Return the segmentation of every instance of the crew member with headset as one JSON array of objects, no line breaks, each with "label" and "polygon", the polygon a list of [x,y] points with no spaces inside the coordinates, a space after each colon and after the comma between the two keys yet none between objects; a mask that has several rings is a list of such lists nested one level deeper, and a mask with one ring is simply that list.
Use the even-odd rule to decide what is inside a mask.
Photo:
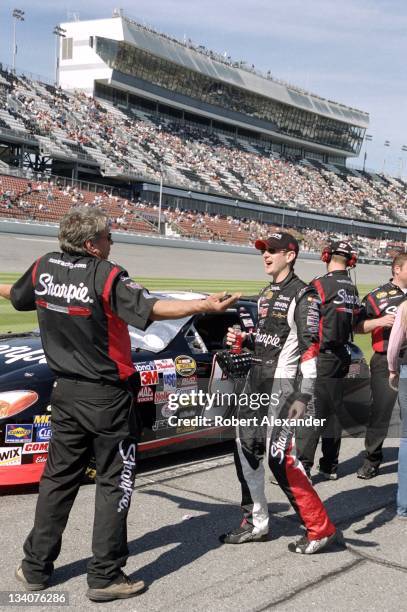
[{"label": "crew member with headset", "polygon": [[392,326],[394,322],[398,306],[407,298],[407,253],[396,255],[392,263],[392,276],[391,280],[375,289],[364,297],[357,329],[358,333],[371,333],[374,353],[370,362],[372,401],[365,439],[366,456],[363,465],[357,470],[357,477],[363,479],[369,479],[376,476],[383,458],[382,447],[387,434],[398,392],[389,387],[388,381],[389,375],[387,359],[387,350]]},{"label": "crew member with headset", "polygon": [[316,416],[320,419],[326,419],[324,429],[302,430],[298,436],[299,456],[306,470],[310,475],[319,438],[322,433],[322,456],[319,463],[319,471],[327,480],[336,480],[339,453],[341,442],[341,428],[339,418],[342,409],[344,388],[343,380],[348,373],[351,360],[350,348],[346,345],[352,338],[353,325],[357,321],[360,305],[358,292],[350,277],[348,269],[355,267],[358,255],[350,243],[343,241],[334,241],[324,248],[320,257],[327,266],[327,273],[314,279],[311,284],[317,291],[321,301],[321,315],[319,332],[320,346],[317,364],[316,403]]}]

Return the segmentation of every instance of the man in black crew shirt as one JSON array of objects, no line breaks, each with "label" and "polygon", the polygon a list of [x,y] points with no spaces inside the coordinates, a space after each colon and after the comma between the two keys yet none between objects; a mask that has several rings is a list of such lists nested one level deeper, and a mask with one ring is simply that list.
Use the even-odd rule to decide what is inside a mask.
[{"label": "man in black crew shirt", "polygon": [[95,455],[97,472],[95,510],[92,547],[93,556],[88,565],[88,597],[95,602],[135,596],[146,588],[142,580],[131,582],[121,570],[128,558],[127,537],[127,517],[134,483],[139,425],[128,380],[134,374],[127,323],[144,330],[152,320],[180,318],[200,312],[223,311],[236,301],[237,295],[224,300],[222,295],[214,295],[202,300],[158,300],[131,279],[123,268],[108,260],[112,241],[107,217],[99,209],[74,208],[61,219],[59,238],[61,251],[49,253],[38,259],[13,286],[0,286],[0,296],[9,297],[16,310],[37,310],[43,346],[48,365],[56,376],[52,397],[52,432],[47,463],[40,484],[34,526],[24,545],[25,557],[16,571],[16,577],[29,590],[45,589],[60,551],[63,532],[90,456]]},{"label": "man in black crew shirt", "polygon": [[[337,470],[341,439],[341,429],[338,417],[343,406],[343,380],[348,373],[351,360],[350,353],[346,346],[351,339],[354,325],[359,314],[360,303],[357,289],[350,279],[347,268],[356,266],[356,252],[348,242],[338,241],[329,244],[322,252],[321,258],[327,265],[327,273],[314,279],[311,284],[317,291],[321,301],[320,346],[317,364],[316,401],[316,417],[322,419],[327,419],[326,425],[322,433],[322,455],[319,466],[319,471],[327,480],[337,480]],[[321,431],[308,429],[301,431],[298,438],[299,456],[306,470],[310,473],[314,460],[315,453]]]},{"label": "man in black crew shirt", "polygon": [[357,329],[358,333],[371,333],[374,353],[370,362],[372,400],[365,439],[366,454],[363,465],[357,470],[357,477],[363,479],[371,479],[378,474],[380,464],[383,458],[382,447],[388,432],[389,425],[397,397],[397,392],[390,388],[388,381],[389,375],[387,359],[387,350],[390,334],[398,307],[407,297],[407,254],[400,254],[395,257],[392,263],[392,278],[386,283],[375,289],[364,297]]}]

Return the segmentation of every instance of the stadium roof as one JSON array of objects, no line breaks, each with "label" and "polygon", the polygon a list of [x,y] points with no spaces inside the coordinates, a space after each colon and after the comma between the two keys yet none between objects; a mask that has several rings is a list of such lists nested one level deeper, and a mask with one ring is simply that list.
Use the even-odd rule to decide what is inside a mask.
[{"label": "stadium roof", "polygon": [[231,65],[216,58],[199,51],[199,48],[191,47],[167,36],[155,32],[130,19],[122,17],[124,41],[174,63],[203,74],[209,77],[284,103],[302,108],[309,111],[365,128],[369,122],[369,117],[368,113],[325,99],[295,87],[261,75],[238,66]]}]

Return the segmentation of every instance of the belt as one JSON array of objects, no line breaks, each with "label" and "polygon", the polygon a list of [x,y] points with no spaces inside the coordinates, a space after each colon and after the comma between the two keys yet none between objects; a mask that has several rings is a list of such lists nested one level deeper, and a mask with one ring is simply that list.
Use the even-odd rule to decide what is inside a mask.
[{"label": "belt", "polygon": [[128,388],[128,381],[110,381],[102,379],[90,379],[83,377],[77,377],[66,375],[62,376],[57,376],[57,380],[66,380],[73,383],[78,384],[94,384],[104,386],[114,386],[122,388]]}]

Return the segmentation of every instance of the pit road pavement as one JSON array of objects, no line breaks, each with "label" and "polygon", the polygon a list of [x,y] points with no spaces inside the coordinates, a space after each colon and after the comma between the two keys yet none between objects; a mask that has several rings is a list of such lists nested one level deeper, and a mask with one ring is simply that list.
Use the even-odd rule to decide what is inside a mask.
[{"label": "pit road pavement", "polygon": [[[94,486],[81,486],[65,532],[61,554],[57,562],[49,591],[67,591],[71,607],[81,610],[136,610],[140,612],[204,610],[210,612],[314,609],[353,612],[362,610],[393,611],[405,609],[407,558],[407,522],[395,518],[397,439],[386,441],[385,459],[378,477],[369,481],[358,480],[354,474],[361,462],[362,439],[347,438],[343,441],[339,481],[326,482],[315,476],[317,491],[325,502],[331,517],[344,534],[345,545],[335,545],[317,555],[307,556],[289,553],[286,546],[302,534],[298,520],[279,488],[267,481],[267,494],[271,516],[270,541],[236,546],[220,545],[217,536],[240,523],[239,490],[231,454],[189,452],[187,462],[174,465],[174,459],[166,459],[159,468],[151,470],[145,462],[138,477],[129,515],[128,532],[130,555],[126,569],[132,578],[142,578],[149,584],[149,590],[138,598],[103,604],[90,603],[86,598],[86,563],[90,556],[94,498]],[[23,541],[32,525],[37,492],[4,495],[0,500],[2,523],[2,553],[0,561],[0,591],[21,590],[12,573],[21,557]]]}]

